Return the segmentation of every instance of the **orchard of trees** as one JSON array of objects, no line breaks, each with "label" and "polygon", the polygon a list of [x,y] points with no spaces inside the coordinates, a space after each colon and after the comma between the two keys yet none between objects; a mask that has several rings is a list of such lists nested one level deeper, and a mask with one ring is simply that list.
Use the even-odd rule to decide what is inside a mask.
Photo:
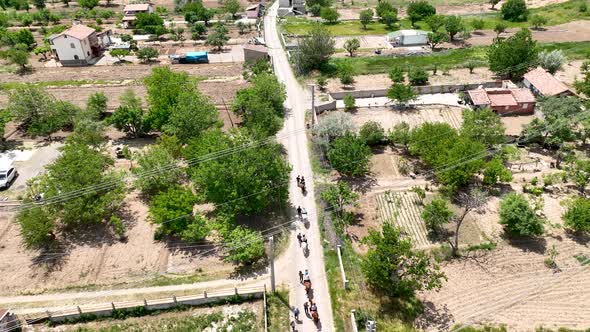
[{"label": "orchard of trees", "polygon": [[[184,241],[199,241],[213,233],[225,250],[226,260],[250,264],[265,255],[263,240],[258,232],[236,224],[236,217],[262,213],[273,207],[285,205],[288,199],[288,180],[290,169],[279,144],[271,140],[259,145],[260,140],[273,136],[279,129],[282,122],[285,89],[275,76],[264,72],[252,75],[250,87],[240,91],[232,107],[244,117],[244,122],[237,128],[224,132],[215,106],[199,91],[196,80],[183,72],[175,72],[167,67],[156,67],[144,81],[147,89],[147,104],[129,90],[122,95],[120,105],[111,116],[105,116],[108,99],[102,92],[92,95],[83,109],[56,99],[39,87],[27,86],[11,92],[6,110],[8,117],[19,123],[22,130],[32,136],[48,136],[59,130],[71,131],[59,158],[47,166],[47,172],[33,179],[24,199],[24,205],[17,217],[26,247],[33,249],[47,249],[57,245],[72,232],[84,232],[85,225],[100,224],[110,229],[119,238],[124,238],[126,221],[122,207],[130,190],[136,188],[149,207],[149,221],[157,226],[155,239],[176,237]],[[157,143],[136,152],[125,152],[126,158],[133,160],[130,172],[115,169],[113,159],[107,151],[105,128],[111,125],[133,137],[140,137],[149,133],[160,133]],[[213,203],[216,208],[214,214],[204,215],[193,210],[196,203]],[[257,114],[255,110],[265,110],[265,114]]]}]

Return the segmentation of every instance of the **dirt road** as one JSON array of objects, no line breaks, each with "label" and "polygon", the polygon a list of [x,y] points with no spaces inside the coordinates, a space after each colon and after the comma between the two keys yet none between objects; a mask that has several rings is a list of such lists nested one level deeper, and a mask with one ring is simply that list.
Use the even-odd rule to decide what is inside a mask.
[{"label": "dirt road", "polygon": [[[303,196],[300,189],[296,186],[295,181],[291,181],[290,190],[291,202],[293,206],[302,206],[308,211],[309,229],[297,222],[298,229],[292,233],[288,251],[277,264],[278,268],[277,276],[278,282],[288,284],[290,289],[289,305],[298,307],[301,312],[300,320],[297,324],[297,331],[334,331],[331,303],[325,272],[321,239],[316,210],[313,180],[311,176],[306,176],[307,195]],[[276,15],[278,3],[275,3],[269,10],[265,20],[265,37],[273,62],[276,76],[286,85],[287,95],[286,107],[291,109],[282,132],[292,132],[299,129],[305,128],[305,110],[310,104],[308,95],[298,83],[291,69],[286,54],[282,48],[277,33]],[[297,174],[313,174],[309,158],[307,137],[303,134],[289,135],[287,139],[281,142],[285,145],[293,168],[293,180]],[[309,270],[311,278],[313,299],[317,304],[320,322],[317,326],[303,312],[303,304],[307,300],[305,291],[299,281],[298,271]],[[309,242],[310,254],[306,259],[296,239],[296,231],[305,234]]]}]

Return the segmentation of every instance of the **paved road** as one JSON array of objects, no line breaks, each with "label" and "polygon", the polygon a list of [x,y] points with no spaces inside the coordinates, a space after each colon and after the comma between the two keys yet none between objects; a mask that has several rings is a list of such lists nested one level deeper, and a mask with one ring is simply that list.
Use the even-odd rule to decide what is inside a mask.
[{"label": "paved road", "polygon": [[[308,192],[306,196],[302,195],[294,180],[290,183],[290,191],[291,203],[295,206],[300,205],[308,211],[309,228],[305,228],[301,223],[297,223],[298,229],[290,234],[291,239],[287,253],[281,258],[281,262],[286,262],[284,269],[278,269],[277,276],[278,282],[283,282],[289,286],[289,304],[298,307],[301,312],[296,331],[334,331],[331,303],[325,272],[324,261],[315,203],[311,164],[309,158],[308,144],[306,135],[299,132],[292,134],[282,141],[287,150],[293,169],[293,180],[297,174],[305,174]],[[305,128],[305,110],[310,107],[309,95],[301,88],[292,71],[285,52],[281,46],[277,31],[276,16],[278,1],[269,10],[264,22],[266,42],[273,60],[276,76],[286,85],[287,95],[286,107],[292,110],[286,119],[285,125],[280,135],[286,132],[292,133],[297,130]],[[303,287],[299,282],[298,270],[310,270],[314,302],[317,303],[320,320],[320,324],[314,326],[313,322],[303,312],[303,304],[308,300]],[[310,253],[309,257],[305,258],[296,238],[296,232],[304,233],[309,240]]]}]

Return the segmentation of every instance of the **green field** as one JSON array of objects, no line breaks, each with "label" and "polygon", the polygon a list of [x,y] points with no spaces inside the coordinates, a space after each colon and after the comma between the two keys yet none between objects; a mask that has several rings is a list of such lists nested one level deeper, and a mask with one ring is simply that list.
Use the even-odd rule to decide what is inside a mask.
[{"label": "green field", "polygon": [[[580,12],[578,7],[587,0],[571,0],[563,3],[551,5],[540,8],[534,8],[530,10],[531,15],[541,15],[548,19],[547,26],[552,26],[578,20],[590,20],[590,9],[585,12]],[[322,23],[335,36],[381,35],[387,34],[389,32],[401,29],[408,29],[412,27],[408,19],[403,19],[390,30],[382,23],[374,22],[368,26],[366,30],[362,28],[362,26],[359,21],[346,21],[333,24]],[[482,15],[464,16],[465,22],[468,28],[472,29],[471,22],[476,19],[484,19],[484,29],[493,30],[497,23],[503,22],[509,27],[527,27],[531,24],[527,22],[511,22],[502,20],[500,14],[493,13]],[[287,18],[282,25],[285,32],[292,34],[302,35],[307,33],[312,27],[313,21],[302,18]],[[417,22],[417,27],[421,29],[428,30],[428,26],[423,22]]]},{"label": "green field", "polygon": [[[356,75],[387,73],[393,66],[400,66],[406,68],[416,66],[431,69],[436,65],[439,70],[465,67],[466,63],[470,61],[475,61],[480,67],[487,66],[487,61],[486,52],[488,47],[471,47],[473,48],[455,49],[423,56],[393,57],[382,56],[366,57],[344,58],[335,58],[330,61],[337,66],[341,63],[346,62],[351,63],[353,67]],[[552,43],[539,45],[540,50],[548,50],[561,49],[569,59],[585,59],[590,58],[590,42],[568,42],[564,43]]]}]

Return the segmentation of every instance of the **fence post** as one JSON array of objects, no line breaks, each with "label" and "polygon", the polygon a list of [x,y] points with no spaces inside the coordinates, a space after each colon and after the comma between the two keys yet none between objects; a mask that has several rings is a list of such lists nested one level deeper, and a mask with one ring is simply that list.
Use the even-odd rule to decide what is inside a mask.
[{"label": "fence post", "polygon": [[234,287],[235,295],[238,295],[238,291],[237,287]]},{"label": "fence post", "polygon": [[112,309],[113,311],[116,310],[116,306],[115,308],[114,302],[111,302]]},{"label": "fence post", "polygon": [[173,300],[176,306],[177,304],[178,306],[178,303],[175,295],[172,295]]},{"label": "fence post", "polygon": [[146,299],[144,297],[144,305],[146,309],[148,308],[148,304]]},{"label": "fence post", "polygon": [[352,329],[353,332],[358,332],[358,329],[356,324],[355,313],[355,309],[352,309],[351,312],[351,316],[350,314],[351,319],[351,323]]},{"label": "fence post", "polygon": [[50,319],[51,319],[51,314],[49,310],[46,310],[47,317]]},{"label": "fence post", "polygon": [[204,294],[204,298],[207,298],[207,292],[205,289]]},{"label": "fence post", "polygon": [[81,309],[80,306],[77,306],[77,309],[80,315],[82,315],[83,314]]},{"label": "fence post", "polygon": [[349,287],[349,283],[346,277],[344,269],[342,260],[341,245],[339,245],[337,246],[337,250],[338,256],[340,269],[343,282],[343,286],[347,291]]}]

